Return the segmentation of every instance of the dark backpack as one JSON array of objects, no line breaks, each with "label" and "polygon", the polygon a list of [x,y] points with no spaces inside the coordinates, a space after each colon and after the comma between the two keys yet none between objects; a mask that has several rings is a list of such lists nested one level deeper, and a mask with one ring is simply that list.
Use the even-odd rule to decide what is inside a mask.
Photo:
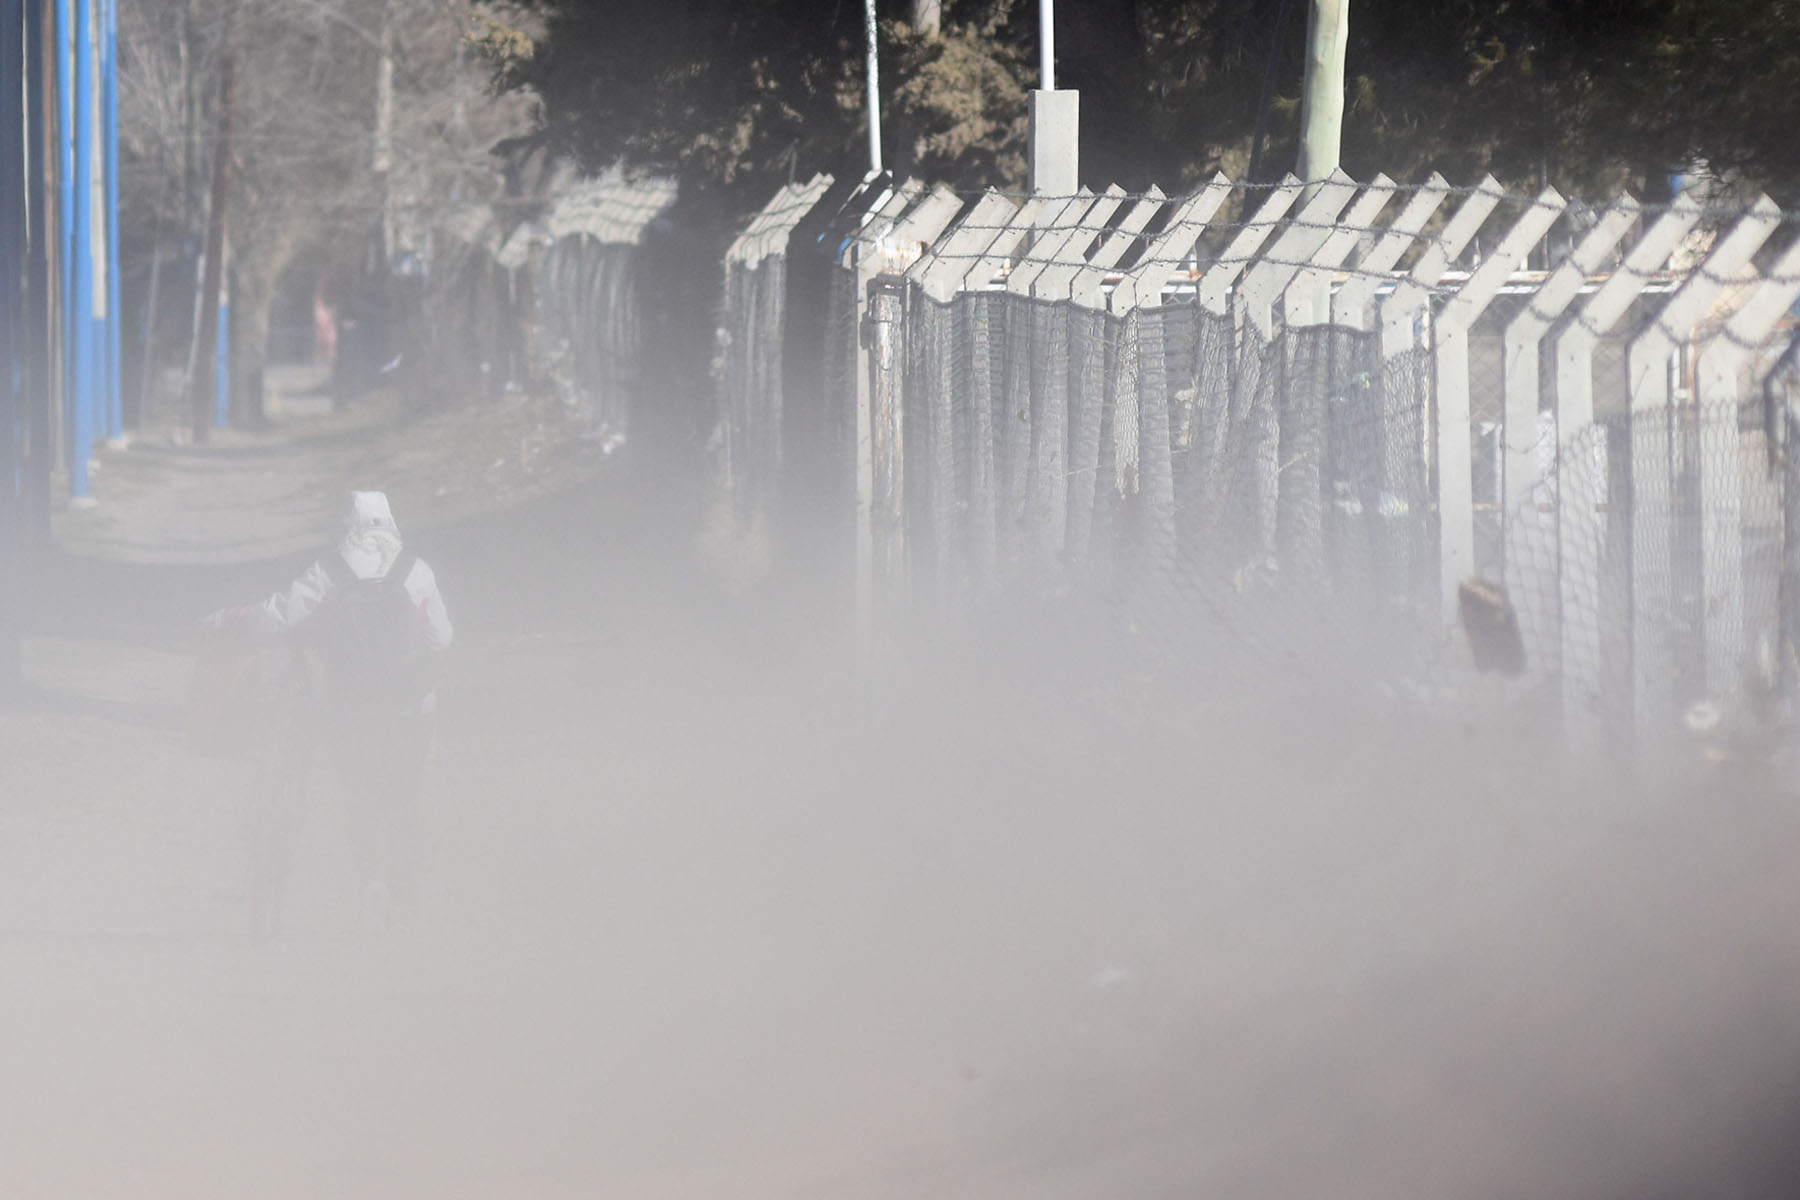
[{"label": "dark backpack", "polygon": [[432,687],[430,652],[422,617],[404,585],[417,559],[411,551],[403,551],[385,575],[367,580],[357,576],[335,552],[321,561],[334,586],[313,617],[325,696],[339,704],[364,710],[397,712],[416,709]]}]

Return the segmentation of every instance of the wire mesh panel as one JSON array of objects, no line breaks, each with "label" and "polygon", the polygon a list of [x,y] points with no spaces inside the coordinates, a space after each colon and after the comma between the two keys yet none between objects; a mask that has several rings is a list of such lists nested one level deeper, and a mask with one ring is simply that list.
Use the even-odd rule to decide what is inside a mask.
[{"label": "wire mesh panel", "polygon": [[497,253],[490,244],[455,243],[443,252],[424,300],[427,327],[433,331],[432,364],[446,390],[465,391],[469,379],[479,379],[486,398],[495,399],[509,388],[528,390],[552,389],[598,430],[625,432],[633,405],[643,393],[648,346],[645,336],[646,316],[657,304],[644,289],[646,244],[638,242],[608,242],[579,230],[551,240],[535,250],[518,248],[530,240],[515,236]]},{"label": "wire mesh panel", "polygon": [[604,242],[583,233],[555,240],[536,264],[536,303],[531,307],[541,359],[535,366],[560,388],[565,397],[582,405],[597,423],[622,430],[628,421],[630,399],[637,391],[642,371],[641,313],[645,303],[641,293],[640,246]]},{"label": "wire mesh panel", "polygon": [[722,358],[719,369],[722,444],[720,451],[722,481],[729,492],[740,520],[753,523],[766,520],[777,493],[783,447],[782,436],[785,381],[783,355],[786,312],[786,257],[772,254],[751,265],[728,263],[725,290],[726,299],[720,333]]},{"label": "wire mesh panel", "polygon": [[1101,494],[1102,436],[1105,420],[1110,338],[1108,318],[1097,310],[1068,304],[1063,306],[1069,361],[1068,456],[1064,558],[1071,580],[1078,585],[1093,582],[1096,503]]},{"label": "wire mesh panel", "polygon": [[[1501,331],[1519,307],[1514,297],[1505,298],[1513,303],[1496,303],[1473,329],[1469,339],[1469,371],[1474,539],[1474,573],[1482,578],[1501,579],[1504,569],[1502,545],[1505,452],[1508,433],[1504,426],[1504,346]],[[1535,437],[1535,428],[1521,433],[1525,445]]]},{"label": "wire mesh panel", "polygon": [[1418,608],[1425,596],[1435,596],[1435,544],[1428,468],[1423,451],[1430,382],[1429,352],[1420,346],[1382,362],[1375,436],[1378,440],[1382,482],[1377,504],[1381,519],[1376,528],[1377,581],[1387,602],[1397,608]]},{"label": "wire mesh panel", "polygon": [[957,352],[954,309],[913,289],[908,300],[916,374],[907,381],[907,430],[912,442],[907,454],[908,491],[913,519],[912,557],[919,581],[943,613],[952,610],[965,591],[966,551],[958,517],[964,505],[958,468],[956,425],[956,374]]},{"label": "wire mesh panel", "polygon": [[1034,299],[1031,303],[1033,377],[1031,387],[1030,460],[1027,484],[1029,519],[1026,525],[1026,566],[1029,583],[1040,589],[1054,586],[1060,581],[1066,540],[1071,362],[1069,342],[1069,305]]},{"label": "wire mesh panel", "polygon": [[1177,539],[1170,415],[1171,392],[1167,356],[1168,328],[1187,314],[1183,309],[1157,308],[1135,312],[1126,318],[1128,325],[1135,325],[1135,347],[1138,358],[1137,485],[1132,527],[1133,555],[1131,589],[1140,596],[1167,592],[1176,579]]},{"label": "wire mesh panel", "polygon": [[1789,347],[1768,375],[1761,393],[1763,435],[1772,475],[1780,479],[1781,503],[1779,545],[1775,587],[1773,666],[1771,673],[1778,692],[1792,709],[1800,697],[1800,540],[1800,454],[1796,454],[1800,435],[1800,361],[1795,360],[1800,338],[1790,335]]},{"label": "wire mesh panel", "polygon": [[743,482],[747,416],[752,377],[749,360],[754,354],[755,321],[752,306],[754,302],[746,268],[741,262],[727,261],[723,310],[716,336],[719,343],[715,369],[719,394],[720,444],[718,448],[718,468],[721,486],[730,494],[734,510],[741,520],[748,506]]},{"label": "wire mesh panel", "polygon": [[741,437],[747,456],[750,504],[760,512],[768,505],[781,462],[782,380],[782,328],[785,318],[785,257],[769,254],[746,273],[745,299],[752,330],[750,352],[745,354],[746,379]]},{"label": "wire mesh panel", "polygon": [[1004,587],[1016,582],[1021,572],[1030,517],[1028,487],[1032,438],[1032,413],[1031,392],[1034,372],[1033,307],[1030,298],[1011,292],[994,292],[992,300],[1000,346],[998,381],[994,395],[994,437],[996,500],[996,541],[998,582]]},{"label": "wire mesh panel", "polygon": [[1384,554],[1389,507],[1384,504],[1385,476],[1381,432],[1381,370],[1377,341],[1373,334],[1333,325],[1329,329],[1330,384],[1325,405],[1326,470],[1321,485],[1329,500],[1322,515],[1324,551],[1328,575],[1336,594],[1352,613],[1374,615],[1386,590]]},{"label": "wire mesh panel", "polygon": [[997,380],[1004,368],[994,347],[1005,326],[995,320],[996,294],[979,290],[958,296],[955,302],[957,353],[955,394],[961,409],[957,437],[963,449],[958,465],[965,498],[966,559],[974,592],[978,595],[990,594],[999,585],[999,540],[1000,500],[996,454],[996,395],[1004,393]]},{"label": "wire mesh panel", "polygon": [[771,570],[786,579],[806,582],[800,597],[820,621],[840,620],[849,603],[856,505],[853,424],[846,429],[853,401],[857,321],[854,275],[833,260],[820,233],[823,216],[804,238],[795,233],[784,256],[785,316],[781,331],[780,370],[779,476],[774,486],[776,519],[770,523]]},{"label": "wire mesh panel", "polygon": [[[1526,671],[1529,678],[1597,748],[1606,744],[1601,735],[1609,729],[1616,735],[1615,713],[1622,697],[1607,692],[1604,658],[1611,643],[1604,627],[1629,619],[1630,579],[1606,548],[1613,540],[1607,507],[1613,428],[1597,423],[1568,440],[1540,484],[1541,499],[1527,518],[1508,522],[1505,552],[1517,578],[1529,584],[1512,595],[1527,652]],[[1540,631],[1553,626],[1558,634],[1546,639]],[[1539,579],[1548,586],[1528,586]]]},{"label": "wire mesh panel", "polygon": [[857,295],[856,273],[851,269],[833,264],[828,273],[825,322],[828,330],[822,364],[826,402],[819,415],[820,427],[819,445],[824,455],[824,466],[832,482],[831,493],[839,498],[840,503],[854,508],[855,497],[854,485],[856,424],[853,400],[857,394],[857,347],[860,330],[861,297]]},{"label": "wire mesh panel", "polygon": [[1181,452],[1177,483],[1177,502],[1182,529],[1183,560],[1197,570],[1217,569],[1221,564],[1223,513],[1237,498],[1232,479],[1234,411],[1238,372],[1236,324],[1231,316],[1197,308],[1193,324],[1192,374],[1180,396],[1174,439]]},{"label": "wire mesh panel", "polygon": [[1276,539],[1281,576],[1286,587],[1318,592],[1325,582],[1324,511],[1328,465],[1327,416],[1332,388],[1332,329],[1328,326],[1308,326],[1282,334],[1281,368],[1284,382],[1278,397],[1278,503]]},{"label": "wire mesh panel", "polygon": [[[1791,627],[1784,600],[1788,510],[1794,502],[1792,467],[1762,425],[1762,413],[1733,404],[1702,407],[1687,404],[1608,416],[1564,446],[1542,491],[1556,500],[1549,521],[1539,502],[1522,519],[1509,521],[1506,551],[1524,580],[1553,576],[1562,586],[1520,588],[1514,598],[1528,647],[1541,648],[1546,624],[1560,629],[1559,653],[1529,664],[1530,675],[1549,684],[1568,721],[1592,735],[1594,746],[1654,759],[1703,711],[1734,721],[1755,720],[1779,681]],[[1737,591],[1744,600],[1733,612],[1717,599]],[[1741,556],[1720,556],[1720,544],[1741,545]],[[1733,648],[1722,662],[1716,655],[1721,645]]]}]

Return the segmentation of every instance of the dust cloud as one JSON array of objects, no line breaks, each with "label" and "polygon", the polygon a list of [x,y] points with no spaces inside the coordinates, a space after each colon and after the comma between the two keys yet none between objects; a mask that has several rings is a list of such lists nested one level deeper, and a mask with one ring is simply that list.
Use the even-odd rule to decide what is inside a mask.
[{"label": "dust cloud", "polygon": [[[215,555],[82,554],[81,539],[135,537],[92,516],[44,582],[25,704],[0,716],[0,1195],[61,1198],[836,1197],[1788,1197],[1800,1191],[1799,814],[1792,795],[1590,774],[1517,730],[1504,705],[1470,716],[1312,666],[1096,622],[1053,604],[1004,609],[957,628],[895,632],[862,661],[815,586],[726,593],[693,548],[701,504],[630,465],[483,512],[433,514],[431,488],[395,489],[401,528],[436,570],[458,630],[425,797],[420,912],[407,931],[358,929],[341,806],[328,771],[316,774],[282,937],[254,943],[243,901],[243,765],[191,756],[180,737],[196,615],[278,586],[308,556],[274,536],[321,512],[335,451],[306,443],[244,450],[246,477],[289,479]],[[165,464],[148,450],[114,473],[151,526]]]}]

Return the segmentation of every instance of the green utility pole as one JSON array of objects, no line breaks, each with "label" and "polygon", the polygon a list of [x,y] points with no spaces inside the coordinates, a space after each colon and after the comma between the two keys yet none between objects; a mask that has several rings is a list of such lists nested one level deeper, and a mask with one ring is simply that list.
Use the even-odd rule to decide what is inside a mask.
[{"label": "green utility pole", "polygon": [[1311,0],[1309,18],[1301,119],[1301,145],[1296,174],[1308,185],[1321,181],[1339,166],[1344,97],[1344,78],[1348,30],[1349,0]]}]

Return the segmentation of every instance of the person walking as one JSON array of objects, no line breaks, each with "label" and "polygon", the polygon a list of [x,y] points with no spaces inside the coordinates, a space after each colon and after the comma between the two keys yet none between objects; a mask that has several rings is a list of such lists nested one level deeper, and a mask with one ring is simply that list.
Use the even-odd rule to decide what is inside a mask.
[{"label": "person walking", "polygon": [[290,635],[311,670],[319,733],[341,779],[361,888],[361,917],[365,923],[384,925],[402,922],[413,905],[419,794],[425,762],[432,744],[437,706],[435,659],[452,644],[453,629],[432,568],[405,546],[386,495],[379,491],[351,492],[340,522],[337,542],[286,588],[254,606],[228,613],[260,638]]}]

